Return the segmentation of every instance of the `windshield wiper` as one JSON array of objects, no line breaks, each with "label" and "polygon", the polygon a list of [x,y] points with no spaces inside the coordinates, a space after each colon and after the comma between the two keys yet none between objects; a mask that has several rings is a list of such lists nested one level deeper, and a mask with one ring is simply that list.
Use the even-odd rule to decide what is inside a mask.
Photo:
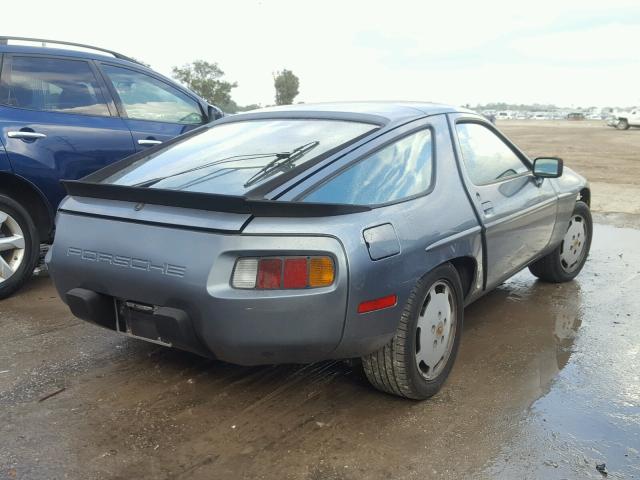
[{"label": "windshield wiper", "polygon": [[243,154],[226,157],[165,176],[157,177],[131,185],[134,187],[149,187],[163,180],[214,166],[226,163],[272,157],[277,157],[263,167],[259,172],[248,180],[245,187],[259,180],[253,178],[258,175],[261,175],[260,179],[266,177],[275,168],[279,167],[279,162],[290,164],[292,162],[298,159],[320,143],[318,141],[314,141],[296,148],[290,152]]},{"label": "windshield wiper", "polygon": [[316,140],[313,141],[294,149],[290,152],[285,152],[277,154],[275,159],[269,162],[254,175],[245,182],[244,187],[248,187],[262,180],[270,175],[277,170],[284,168],[293,168],[293,163],[320,144],[320,142]]},{"label": "windshield wiper", "polygon": [[278,153],[265,153],[261,154],[245,154],[226,157],[207,163],[171,174],[165,176],[157,177],[131,185],[134,187],[148,187],[163,180],[210,167],[220,164],[246,160],[251,160],[255,159],[273,157],[273,156],[282,155]]}]

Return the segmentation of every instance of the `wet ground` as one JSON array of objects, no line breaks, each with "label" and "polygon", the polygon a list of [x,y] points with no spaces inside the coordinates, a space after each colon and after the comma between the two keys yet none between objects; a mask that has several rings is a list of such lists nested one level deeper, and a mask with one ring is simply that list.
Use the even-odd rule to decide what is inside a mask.
[{"label": "wet ground", "polygon": [[[0,303],[0,479],[111,479],[163,478],[226,479],[251,478],[281,479],[546,478],[602,478],[595,465],[604,462],[611,478],[640,478],[640,237],[640,230],[597,224],[591,257],[577,281],[561,285],[540,284],[526,271],[467,309],[461,351],[451,377],[441,392],[429,401],[413,402],[382,394],[369,387],[359,370],[339,361],[303,366],[237,367],[125,338],[74,319],[57,298],[48,278],[36,279],[18,295]],[[640,227],[632,216],[615,223]]]}]

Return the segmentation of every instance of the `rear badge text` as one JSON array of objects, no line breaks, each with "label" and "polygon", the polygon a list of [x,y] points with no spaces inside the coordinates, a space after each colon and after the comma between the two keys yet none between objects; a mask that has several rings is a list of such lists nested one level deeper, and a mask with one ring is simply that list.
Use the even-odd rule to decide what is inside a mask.
[{"label": "rear badge text", "polygon": [[88,262],[103,263],[114,266],[149,272],[154,272],[169,276],[182,278],[186,273],[186,267],[167,263],[158,264],[150,260],[96,251],[72,247],[68,247],[67,252],[67,256],[72,256]]}]

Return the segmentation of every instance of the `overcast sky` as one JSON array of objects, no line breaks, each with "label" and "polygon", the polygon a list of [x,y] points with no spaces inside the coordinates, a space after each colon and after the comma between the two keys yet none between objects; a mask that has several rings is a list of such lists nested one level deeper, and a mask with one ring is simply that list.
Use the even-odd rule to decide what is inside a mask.
[{"label": "overcast sky", "polygon": [[523,103],[552,103],[568,106],[640,105],[640,0],[538,0],[531,2],[476,0],[407,1],[285,0],[168,1],[110,0],[105,3],[66,0],[3,2],[3,33],[73,41],[103,46],[143,60],[161,73],[170,74],[172,66],[200,59],[219,63],[228,79],[239,83],[232,96],[239,104],[274,103],[272,72],[287,67],[299,76],[301,85],[297,101],[366,100],[425,100],[459,104],[499,101]]}]

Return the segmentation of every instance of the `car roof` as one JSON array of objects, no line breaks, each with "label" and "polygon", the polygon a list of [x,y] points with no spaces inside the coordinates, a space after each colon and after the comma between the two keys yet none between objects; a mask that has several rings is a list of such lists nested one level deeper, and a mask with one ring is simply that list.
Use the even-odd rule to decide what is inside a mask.
[{"label": "car roof", "polygon": [[[447,113],[475,113],[470,110],[450,105],[429,102],[409,101],[360,101],[356,102],[334,102],[290,105],[269,107],[251,111],[246,114],[265,114],[290,112],[295,113],[334,113],[340,116],[360,115],[385,118],[388,122],[404,121],[426,116]],[[235,117],[240,117],[244,114],[239,114]]]}]

